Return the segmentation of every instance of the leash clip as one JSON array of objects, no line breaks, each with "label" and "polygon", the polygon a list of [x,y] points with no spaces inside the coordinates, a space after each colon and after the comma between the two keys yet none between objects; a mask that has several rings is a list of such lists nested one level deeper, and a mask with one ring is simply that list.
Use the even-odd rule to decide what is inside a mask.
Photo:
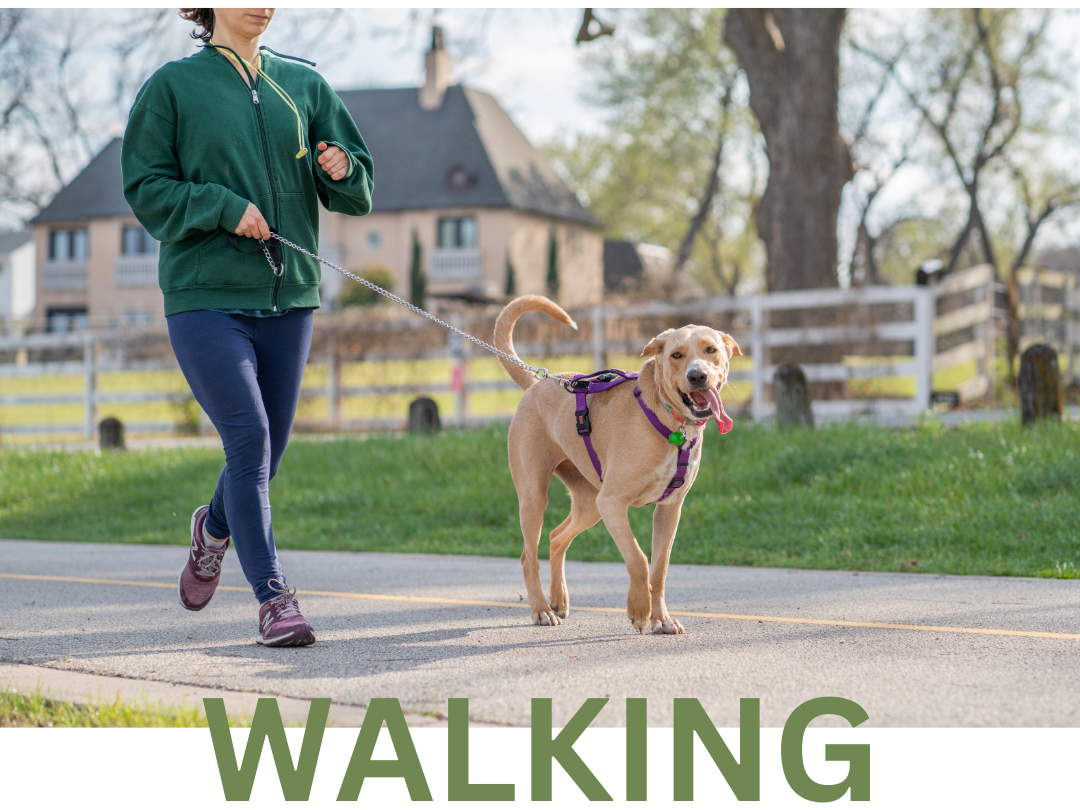
[{"label": "leash clip", "polygon": [[534,375],[538,380],[542,380],[546,379],[549,375],[548,369],[541,367],[534,370]]},{"label": "leash clip", "polygon": [[284,270],[284,263],[280,245],[272,242],[268,245],[266,241],[259,239],[260,245],[268,262],[271,266],[275,277],[282,277]]}]

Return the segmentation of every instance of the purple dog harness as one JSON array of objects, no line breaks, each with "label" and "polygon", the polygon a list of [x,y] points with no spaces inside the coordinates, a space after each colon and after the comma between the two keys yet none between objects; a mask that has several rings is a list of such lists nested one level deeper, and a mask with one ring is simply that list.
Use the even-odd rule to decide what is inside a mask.
[{"label": "purple dog harness", "polygon": [[[576,395],[575,419],[577,431],[582,437],[593,465],[602,483],[603,477],[600,461],[595,451],[591,438],[591,425],[587,401],[588,395],[608,390],[625,382],[638,379],[639,374],[635,372],[625,372],[615,368],[589,374],[575,375],[565,388]],[[663,502],[673,491],[683,486],[692,451],[696,445],[700,434],[687,444],[684,434],[674,432],[667,428],[650,408],[644,402],[639,388],[635,385],[634,395],[642,410],[653,426],[664,438],[679,449],[676,472],[664,493],[655,503]]]}]

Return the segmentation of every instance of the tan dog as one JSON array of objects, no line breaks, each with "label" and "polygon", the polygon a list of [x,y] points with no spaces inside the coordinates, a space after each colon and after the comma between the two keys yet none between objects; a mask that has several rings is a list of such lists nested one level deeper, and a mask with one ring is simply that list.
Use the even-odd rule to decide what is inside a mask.
[{"label": "tan dog", "polygon": [[[500,359],[509,374],[525,392],[508,431],[509,463],[518,496],[524,549],[521,559],[534,624],[557,625],[570,611],[564,572],[565,552],[574,538],[601,519],[621,552],[631,578],[626,611],[635,629],[670,634],[686,632],[668,613],[664,597],[665,577],[683,502],[699,470],[702,440],[692,450],[684,484],[654,508],[652,540],[652,570],[630,527],[627,508],[645,506],[661,498],[675,474],[678,450],[653,427],[634,396],[633,381],[587,397],[592,427],[591,438],[603,470],[603,483],[597,474],[575,422],[576,397],[551,379],[541,382],[524,369]],[[644,402],[671,431],[683,431],[689,441],[706,429],[708,416],[715,416],[725,431],[732,425],[719,399],[719,389],[726,383],[731,357],[742,354],[733,337],[708,327],[692,325],[660,333],[643,349],[644,362],[637,382]],[[570,515],[550,534],[551,604],[542,591],[537,553],[552,473],[568,487],[572,501]],[[494,344],[516,358],[512,338],[513,326],[522,314],[536,309],[576,329],[576,325],[560,307],[542,296],[522,296],[506,306],[496,322]],[[689,424],[681,424],[663,405],[661,398]]]}]

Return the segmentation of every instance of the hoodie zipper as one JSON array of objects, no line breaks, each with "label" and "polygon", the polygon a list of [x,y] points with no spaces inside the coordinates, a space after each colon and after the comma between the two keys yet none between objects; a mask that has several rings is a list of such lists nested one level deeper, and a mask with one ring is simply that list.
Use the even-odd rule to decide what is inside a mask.
[{"label": "hoodie zipper", "polygon": [[[271,194],[274,217],[274,221],[280,223],[277,198],[269,151],[261,105],[257,90],[258,75],[252,78],[245,66],[245,73],[251,81],[252,85],[244,85],[249,90],[252,98],[257,121],[264,158],[264,162]],[[280,275],[275,275],[272,293],[272,312],[278,312],[278,294],[284,272]],[[243,78],[237,75],[237,79],[243,82]],[[230,70],[235,73],[234,69],[229,65]]]}]

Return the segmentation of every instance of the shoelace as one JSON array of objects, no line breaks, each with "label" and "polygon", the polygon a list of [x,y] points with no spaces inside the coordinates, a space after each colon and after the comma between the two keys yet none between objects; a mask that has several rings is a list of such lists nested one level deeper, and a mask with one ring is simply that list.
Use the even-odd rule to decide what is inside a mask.
[{"label": "shoelace", "polygon": [[[224,556],[224,549],[219,550],[206,547],[203,554],[197,561],[197,575],[205,577],[213,577],[217,575],[220,570],[223,556]],[[192,553],[194,556],[194,549]]]},{"label": "shoelace", "polygon": [[278,620],[301,616],[295,596],[296,587],[288,588],[280,579],[273,579],[268,581],[269,588],[279,595],[270,599],[270,604],[277,614]]}]

